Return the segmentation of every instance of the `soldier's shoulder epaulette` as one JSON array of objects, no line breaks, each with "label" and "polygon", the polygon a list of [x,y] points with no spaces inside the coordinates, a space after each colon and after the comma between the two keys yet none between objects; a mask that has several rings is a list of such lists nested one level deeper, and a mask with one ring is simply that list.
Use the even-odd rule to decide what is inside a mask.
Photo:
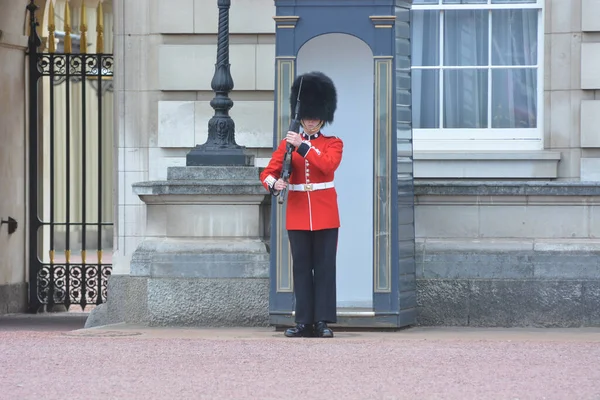
[{"label": "soldier's shoulder epaulette", "polygon": [[332,135],[322,135],[324,138],[329,139],[340,139],[336,136]]}]

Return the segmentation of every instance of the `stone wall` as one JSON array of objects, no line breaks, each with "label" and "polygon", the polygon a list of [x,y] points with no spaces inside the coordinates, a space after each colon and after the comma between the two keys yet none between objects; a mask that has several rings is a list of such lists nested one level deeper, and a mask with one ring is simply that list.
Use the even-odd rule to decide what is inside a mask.
[{"label": "stone wall", "polygon": [[[207,139],[208,121],[214,113],[208,102],[215,96],[210,86],[216,61],[218,10],[216,0],[114,0],[115,57],[117,69],[115,80],[115,128],[118,139],[118,238],[114,269],[114,274],[128,274],[131,255],[145,235],[146,207],[132,191],[132,183],[166,179],[168,166],[184,166],[186,153],[197,144],[203,144]],[[235,104],[230,113],[235,122],[237,143],[247,147],[249,153],[262,158],[269,157],[272,150],[274,69],[275,39],[273,18],[275,9],[273,0],[233,0],[230,15],[230,60],[235,89],[229,94]]]},{"label": "stone wall", "polygon": [[0,226],[0,314],[25,310],[27,298],[26,271],[26,167],[27,163],[26,142],[26,123],[25,82],[26,78],[25,63],[25,49],[27,45],[27,38],[24,31],[24,15],[28,1],[24,0],[0,0],[0,195],[0,219],[7,220],[9,216],[17,220],[18,226],[16,233],[9,235],[7,225]]},{"label": "stone wall", "polygon": [[580,125],[581,123],[580,144],[582,149],[581,170],[581,180],[594,181],[600,181],[600,58],[600,21],[597,17],[600,12],[600,2],[592,0],[582,0],[581,21],[581,73],[580,84],[586,95],[581,104]]},{"label": "stone wall", "polygon": [[416,244],[418,323],[424,325],[493,326],[528,326],[561,327],[600,326],[600,263],[600,189],[594,184],[568,183],[474,182],[417,182],[416,187]]}]

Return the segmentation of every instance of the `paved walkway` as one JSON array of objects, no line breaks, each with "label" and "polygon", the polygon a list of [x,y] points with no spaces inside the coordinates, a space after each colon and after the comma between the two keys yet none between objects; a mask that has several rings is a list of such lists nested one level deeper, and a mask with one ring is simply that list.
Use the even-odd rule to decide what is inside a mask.
[{"label": "paved walkway", "polygon": [[86,315],[74,315],[0,317],[0,399],[315,399],[600,399],[600,329],[486,329],[464,328],[413,328],[396,332],[336,332],[335,339],[288,339],[271,329],[176,329],[118,325],[82,330]]}]

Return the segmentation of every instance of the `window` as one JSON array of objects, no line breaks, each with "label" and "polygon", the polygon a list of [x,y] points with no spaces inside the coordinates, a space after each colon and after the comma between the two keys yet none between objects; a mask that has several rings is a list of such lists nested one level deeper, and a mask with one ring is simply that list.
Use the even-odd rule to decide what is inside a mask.
[{"label": "window", "polygon": [[412,106],[415,150],[531,150],[543,148],[543,0],[414,0],[412,10],[412,83],[413,97]]}]

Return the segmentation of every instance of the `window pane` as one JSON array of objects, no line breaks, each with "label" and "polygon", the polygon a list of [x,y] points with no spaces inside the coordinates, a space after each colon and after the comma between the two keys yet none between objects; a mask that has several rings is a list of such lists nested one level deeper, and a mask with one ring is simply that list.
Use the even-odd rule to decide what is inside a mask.
[{"label": "window pane", "polygon": [[537,60],[538,10],[494,10],[492,13],[492,65],[537,65]]},{"label": "window pane", "polygon": [[537,127],[537,69],[497,69],[492,71],[492,128],[533,128]]},{"label": "window pane", "polygon": [[533,3],[537,3],[537,0],[492,0],[491,3],[494,4],[514,4]]},{"label": "window pane", "polygon": [[412,66],[435,66],[439,65],[439,11],[422,11],[418,10],[411,13],[412,19],[412,55]]},{"label": "window pane", "polygon": [[439,128],[439,70],[412,70],[412,108],[413,128],[421,129]]},{"label": "window pane", "polygon": [[439,4],[439,0],[413,0],[413,4],[430,4],[428,5],[435,4],[435,5]]},{"label": "window pane", "polygon": [[443,0],[443,4],[487,4],[487,0]]},{"label": "window pane", "polygon": [[488,102],[488,70],[462,69],[460,70],[448,70],[444,71],[444,128],[487,128]]},{"label": "window pane", "polygon": [[444,33],[444,64],[451,66],[479,66],[488,65],[488,11],[484,10],[447,10],[444,15],[445,32]]}]

